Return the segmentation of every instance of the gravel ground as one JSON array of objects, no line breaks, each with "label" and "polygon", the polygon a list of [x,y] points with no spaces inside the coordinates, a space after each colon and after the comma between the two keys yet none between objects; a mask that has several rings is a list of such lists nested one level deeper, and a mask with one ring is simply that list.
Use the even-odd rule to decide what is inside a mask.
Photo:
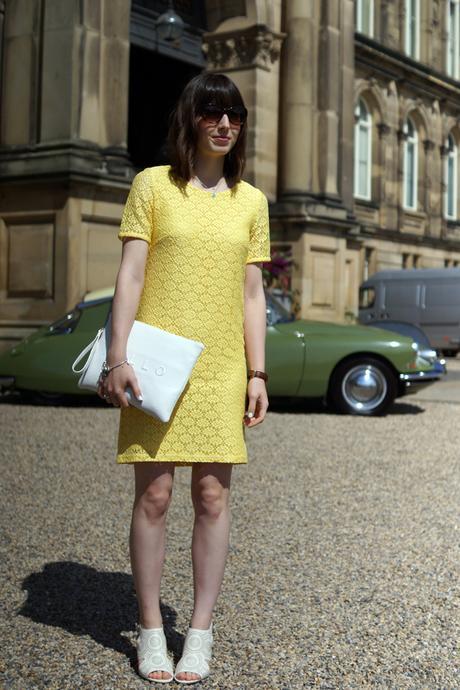
[{"label": "gravel ground", "polygon": [[[211,675],[201,686],[220,690],[290,690],[313,688],[336,690],[362,688],[445,690],[459,687],[459,460],[458,404],[422,402],[412,398],[394,405],[388,417],[373,419],[334,416],[319,409],[273,405],[264,424],[248,432],[249,465],[233,469],[231,544],[223,587],[214,613],[215,639]],[[132,487],[132,467],[115,465],[115,443],[119,411],[102,407],[48,407],[5,403],[0,409],[3,526],[1,543],[3,596],[1,625],[3,687],[17,690],[50,689],[132,689],[155,686],[135,675],[133,642],[137,610],[129,567],[128,540]],[[162,585],[162,610],[168,642],[178,661],[192,606],[190,467],[176,469],[174,496],[168,517],[168,549]]]}]

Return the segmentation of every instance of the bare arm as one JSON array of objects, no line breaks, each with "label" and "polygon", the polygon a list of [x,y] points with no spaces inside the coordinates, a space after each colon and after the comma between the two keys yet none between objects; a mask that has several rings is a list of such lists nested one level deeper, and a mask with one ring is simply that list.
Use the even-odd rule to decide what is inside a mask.
[{"label": "bare arm", "polygon": [[[246,265],[244,292],[244,333],[246,356],[248,368],[265,371],[266,306],[262,278],[261,263],[254,262]],[[247,414],[253,413],[246,422],[246,426],[254,426],[264,420],[268,404],[268,399],[265,382],[262,378],[253,378],[248,381],[248,395],[249,401]]]},{"label": "bare arm", "polygon": [[[121,264],[117,275],[115,291],[112,306],[112,332],[107,357],[107,362],[110,367],[117,364],[127,358],[127,340],[133,324],[138,307],[144,283],[145,266],[149,247],[148,242],[135,238],[124,238],[123,243]],[[141,394],[137,379],[131,366],[125,364],[111,371],[98,391],[99,397],[109,396],[105,399],[117,406],[128,407],[129,403],[124,391],[128,385],[138,398]]]},{"label": "bare arm", "polygon": [[144,277],[145,267],[149,246],[147,242],[141,239],[127,238],[123,239],[122,258],[116,281],[115,292],[112,305],[112,335],[108,353],[108,365],[111,366],[126,358],[126,345],[137,311],[144,283]]}]

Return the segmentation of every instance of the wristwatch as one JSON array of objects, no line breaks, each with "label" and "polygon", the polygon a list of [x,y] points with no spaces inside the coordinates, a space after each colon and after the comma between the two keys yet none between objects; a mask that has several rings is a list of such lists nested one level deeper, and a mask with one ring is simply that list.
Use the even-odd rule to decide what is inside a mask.
[{"label": "wristwatch", "polygon": [[248,369],[248,379],[254,378],[256,377],[261,378],[265,381],[267,381],[268,377],[267,373],[259,370]]}]

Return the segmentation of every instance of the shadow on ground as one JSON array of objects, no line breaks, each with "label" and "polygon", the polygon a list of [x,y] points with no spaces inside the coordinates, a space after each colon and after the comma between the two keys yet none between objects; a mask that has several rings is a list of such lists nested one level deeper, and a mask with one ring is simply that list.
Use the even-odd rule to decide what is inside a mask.
[{"label": "shadow on ground", "polygon": [[43,406],[53,406],[76,407],[81,408],[88,407],[107,408],[114,409],[109,405],[98,396],[96,395],[77,394],[73,395],[69,394],[40,392],[32,391],[6,391],[0,395],[0,404],[28,405]]},{"label": "shadow on ground", "polygon": [[[23,616],[37,623],[59,628],[78,636],[88,635],[98,644],[125,655],[130,659],[132,667],[136,667],[136,655],[134,647],[125,634],[135,629],[138,613],[137,601],[131,575],[118,572],[101,572],[89,566],[69,561],[46,563],[42,571],[32,573],[25,578],[21,588],[27,592],[27,600],[17,611],[17,615]],[[174,609],[161,603],[161,611],[167,641],[177,661],[184,643],[184,636],[175,630],[177,615]]]},{"label": "shadow on ground", "polygon": [[[280,398],[270,397],[269,402],[270,402],[269,411],[278,413],[301,414],[309,413],[316,414],[336,414],[332,409],[327,407],[321,398],[308,399],[296,398]],[[424,408],[419,405],[399,400],[398,400],[391,405],[386,414],[388,415],[419,414],[425,412]]]},{"label": "shadow on ground", "polygon": [[[46,407],[54,406],[58,407],[91,408],[115,409],[96,395],[75,395],[52,393],[46,393],[30,391],[16,391],[0,394],[0,404],[28,405]],[[333,410],[326,406],[322,398],[269,397],[269,412],[295,414],[334,414]],[[425,411],[420,405],[416,405],[398,400],[393,403],[386,413],[391,415],[410,414],[419,414]]]}]

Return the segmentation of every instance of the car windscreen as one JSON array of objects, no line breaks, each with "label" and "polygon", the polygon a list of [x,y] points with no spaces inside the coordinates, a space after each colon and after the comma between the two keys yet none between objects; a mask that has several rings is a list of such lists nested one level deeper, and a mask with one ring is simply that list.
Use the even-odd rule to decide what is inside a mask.
[{"label": "car windscreen", "polygon": [[273,298],[268,294],[266,294],[267,315],[267,319],[268,325],[274,325],[277,323],[287,323],[292,321],[296,318],[294,314],[290,312],[277,300]]}]

